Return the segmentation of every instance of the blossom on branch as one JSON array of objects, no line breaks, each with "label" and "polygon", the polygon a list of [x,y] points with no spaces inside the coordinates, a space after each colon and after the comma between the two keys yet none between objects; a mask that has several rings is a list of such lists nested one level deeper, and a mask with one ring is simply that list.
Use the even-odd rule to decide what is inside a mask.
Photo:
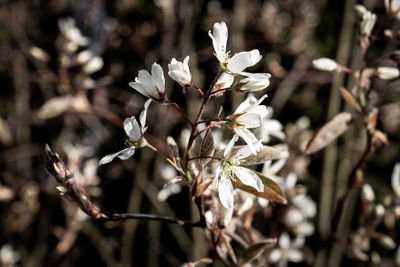
[{"label": "blossom on branch", "polygon": [[110,162],[116,157],[121,158],[119,159],[125,160],[131,157],[134,153],[136,148],[142,147],[146,144],[146,140],[142,137],[145,132],[147,127],[145,125],[147,113],[148,108],[151,102],[151,98],[145,102],[144,106],[144,110],[140,114],[139,118],[140,126],[139,124],[134,116],[125,119],[123,125],[128,138],[127,142],[130,146],[118,152],[111,154],[107,155],[100,160],[99,165],[102,165]]},{"label": "blossom on branch", "polygon": [[249,146],[245,146],[240,149],[232,154],[233,144],[238,140],[238,136],[236,134],[231,140],[227,146],[224,151],[224,158],[222,161],[221,165],[217,168],[215,176],[212,187],[219,193],[219,198],[222,204],[225,208],[229,210],[233,208],[234,200],[234,191],[232,181],[239,179],[242,184],[250,186],[255,189],[259,192],[264,192],[264,185],[261,179],[251,170],[247,168],[239,166],[241,160],[245,158],[250,156],[252,152]]},{"label": "blossom on branch", "polygon": [[232,130],[246,142],[249,146],[253,154],[255,154],[262,148],[262,144],[249,129],[254,128],[260,127],[264,118],[268,115],[268,111],[265,105],[259,105],[267,96],[266,94],[258,100],[252,95],[249,95],[247,99],[238,106],[234,113],[229,117],[234,119],[233,120]]},{"label": "blossom on branch", "polygon": [[134,82],[130,82],[129,85],[140,93],[145,96],[153,99],[157,101],[163,101],[166,99],[165,88],[165,80],[163,70],[161,66],[157,63],[153,63],[151,71],[151,75],[147,70],[140,70],[137,77],[136,77]]},{"label": "blossom on branch", "polygon": [[178,61],[174,58],[172,59],[170,64],[168,64],[168,70],[169,68],[168,74],[172,79],[179,83],[183,86],[187,86],[191,84],[192,82],[192,76],[188,65],[189,57],[188,55],[184,60],[183,62]]}]

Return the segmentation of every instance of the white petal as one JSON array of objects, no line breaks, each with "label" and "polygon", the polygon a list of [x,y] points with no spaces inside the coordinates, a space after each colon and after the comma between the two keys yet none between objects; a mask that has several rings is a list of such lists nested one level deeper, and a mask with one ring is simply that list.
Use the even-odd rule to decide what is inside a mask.
[{"label": "white petal", "polygon": [[225,72],[221,74],[215,85],[213,89],[213,91],[223,89],[230,88],[232,85],[234,81],[234,76]]},{"label": "white petal", "polygon": [[235,153],[234,158],[238,160],[240,160],[248,157],[252,155],[253,154],[251,148],[247,145],[245,146],[243,146]]},{"label": "white petal", "polygon": [[283,249],[288,249],[290,246],[290,238],[288,234],[286,233],[282,233],[280,237],[279,238],[279,242],[278,240],[279,246]]},{"label": "white petal", "polygon": [[149,86],[145,85],[142,83],[136,81],[134,82],[130,82],[129,85],[130,86],[136,90],[143,95],[147,97],[154,98],[154,99],[158,99],[158,95],[153,87],[151,89]]},{"label": "white petal", "polygon": [[127,118],[125,119],[123,125],[126,133],[132,140],[137,141],[139,140],[141,136],[141,132],[140,127],[135,117],[133,116],[129,118]]},{"label": "white petal", "polygon": [[281,250],[277,249],[273,249],[269,255],[269,262],[271,263],[275,263],[279,262],[282,258],[282,254]]},{"label": "white petal", "polygon": [[249,169],[244,167],[234,166],[232,167],[233,171],[242,183],[246,185],[250,186],[254,188],[259,192],[263,192],[264,190],[264,186],[261,180],[254,172]]},{"label": "white petal", "polygon": [[256,152],[261,150],[263,146],[261,142],[255,137],[253,133],[252,133],[247,129],[243,127],[235,127],[234,130],[234,132],[240,136],[247,144],[250,148],[253,154],[257,154],[258,153]]},{"label": "white petal", "polygon": [[147,111],[152,100],[150,99],[149,99],[145,102],[144,107],[144,109],[141,113],[139,117],[139,119],[141,127],[141,132],[143,133],[145,126],[146,119],[147,115]]},{"label": "white petal", "polygon": [[[133,147],[131,148],[126,148],[118,152],[111,154],[107,155],[100,160],[99,165],[107,164],[107,163],[111,162],[114,158],[118,156],[119,158],[120,156],[124,157],[120,159],[126,159],[133,155],[134,153],[134,149]],[[128,156],[129,154],[129,157],[125,157]]]},{"label": "white petal", "polygon": [[304,258],[303,253],[298,249],[291,248],[288,252],[288,259],[289,261],[297,263],[302,261]]},{"label": "white petal", "polygon": [[119,152],[118,158],[122,159],[120,160],[125,160],[129,158],[134,154],[135,150],[135,148],[134,147],[131,147],[124,149]]},{"label": "white petal", "polygon": [[186,72],[190,74],[190,71],[188,63],[190,58],[189,56],[186,56],[183,62],[183,67]]},{"label": "white petal", "polygon": [[232,209],[233,208],[234,198],[233,191],[233,187],[229,177],[223,172],[222,172],[220,176],[220,179],[218,184],[218,188],[219,196],[221,203],[224,207],[228,209]]},{"label": "white petal", "polygon": [[226,58],[226,47],[228,36],[228,30],[226,25],[225,22],[219,22],[221,23],[216,23],[214,24],[212,34],[209,30],[209,35],[212,40],[214,50],[219,61],[223,63],[225,62]]},{"label": "white petal", "polygon": [[222,169],[220,165],[219,167],[217,167],[215,175],[212,183],[211,188],[217,191],[218,191],[218,186],[219,178],[221,171],[221,170]]},{"label": "white petal", "polygon": [[258,114],[254,113],[246,113],[237,117],[236,122],[246,128],[256,128],[260,126],[261,126],[261,119],[262,119]]},{"label": "white petal", "polygon": [[231,72],[235,73],[239,73],[243,71],[243,70],[256,64],[260,61],[262,57],[257,49],[256,49],[249,51],[245,52],[241,52],[237,54],[234,55],[229,61],[227,65],[227,67]]},{"label": "white petal", "polygon": [[224,151],[224,157],[225,159],[229,157],[231,153],[233,147],[236,141],[238,140],[239,136],[236,134],[235,134],[230,141],[226,147]]},{"label": "white petal", "polygon": [[151,73],[152,71],[152,77],[153,85],[161,92],[165,92],[165,80],[163,71],[162,67],[158,64],[157,63],[153,63]]},{"label": "white petal", "polygon": [[239,114],[244,113],[251,107],[256,103],[257,103],[257,99],[252,95],[254,94],[249,94],[247,98],[237,107],[234,113],[235,114]]}]

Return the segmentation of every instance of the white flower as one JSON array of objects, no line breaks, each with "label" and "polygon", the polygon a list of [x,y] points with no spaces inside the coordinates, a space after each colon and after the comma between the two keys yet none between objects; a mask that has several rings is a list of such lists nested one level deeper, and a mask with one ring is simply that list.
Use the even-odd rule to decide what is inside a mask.
[{"label": "white flower", "polygon": [[375,74],[376,74],[378,78],[385,80],[390,80],[398,78],[400,73],[399,70],[400,69],[389,67],[378,67],[376,70]]},{"label": "white flower", "polygon": [[154,63],[151,70],[151,74],[146,70],[140,70],[137,77],[136,77],[134,82],[130,82],[129,85],[143,95],[158,101],[162,101],[166,98],[165,93],[165,83],[164,74],[162,69],[160,65],[156,63]]},{"label": "white flower", "polygon": [[400,162],[399,162],[395,164],[392,174],[391,179],[391,185],[396,195],[396,196],[400,198]]},{"label": "white flower", "polygon": [[88,44],[90,39],[82,35],[81,31],[76,27],[75,22],[73,18],[67,18],[65,19],[61,19],[58,21],[58,25],[63,36],[69,41],[73,42],[75,45],[80,46],[84,46]]},{"label": "white flower", "polygon": [[228,30],[225,22],[214,23],[212,34],[209,30],[209,35],[212,40],[214,50],[217,58],[220,62],[222,66],[232,73],[239,73],[243,71],[243,70],[256,64],[260,61],[262,57],[257,49],[249,51],[243,52],[238,53],[231,57],[229,56],[229,52],[226,51],[227,40],[228,38]]},{"label": "white flower", "polygon": [[304,194],[300,194],[292,198],[292,202],[303,214],[306,218],[311,218],[315,217],[317,210],[316,204],[308,195]]},{"label": "white flower", "polygon": [[240,160],[246,158],[252,154],[251,150],[249,146],[245,146],[240,149],[231,156],[233,145],[237,141],[238,137],[236,134],[231,140],[225,149],[224,154],[224,158],[221,163],[221,165],[217,168],[215,176],[213,183],[213,188],[219,192],[219,196],[221,203],[225,208],[229,209],[233,209],[234,197],[234,191],[232,181],[233,180],[239,179],[241,183],[254,188],[260,192],[264,192],[264,186],[260,178],[251,170],[247,168],[239,166]]},{"label": "white flower", "polygon": [[268,112],[268,116],[264,117],[261,123],[261,127],[257,129],[256,133],[257,133],[258,138],[263,140],[264,143],[268,143],[270,140],[270,136],[273,136],[279,139],[283,140],[285,137],[285,135],[283,131],[283,127],[281,123],[277,120],[271,119],[273,112],[272,107],[267,107]]},{"label": "white flower", "polygon": [[110,162],[116,157],[121,158],[119,159],[125,160],[131,157],[134,153],[136,148],[146,145],[146,141],[143,137],[143,135],[146,130],[145,122],[146,122],[147,111],[149,106],[151,102],[151,98],[144,103],[144,109],[141,113],[139,118],[140,126],[139,124],[134,116],[125,119],[123,125],[124,125],[124,129],[129,139],[129,143],[130,142],[134,143],[130,146],[118,152],[111,154],[107,155],[100,160],[99,165],[102,165]]},{"label": "white flower", "polygon": [[255,154],[262,148],[262,144],[249,129],[259,127],[264,117],[268,116],[268,111],[266,106],[259,104],[268,96],[265,94],[258,100],[252,95],[250,94],[247,99],[240,104],[235,111],[230,117],[234,119],[232,128],[234,132],[242,138],[249,146],[253,154]]},{"label": "white flower", "polygon": [[360,31],[362,35],[368,36],[370,35],[375,24],[377,19],[376,15],[372,13],[369,11],[368,11],[363,14],[361,23],[360,27]]},{"label": "white flower", "polygon": [[269,262],[281,267],[286,266],[288,261],[296,263],[300,262],[304,260],[304,256],[303,252],[299,248],[304,246],[304,237],[297,237],[292,243],[289,236],[287,233],[283,233],[279,238],[278,244],[279,248],[273,249],[269,255]]},{"label": "white flower", "polygon": [[192,81],[192,76],[190,72],[189,65],[188,67],[189,56],[188,56],[184,59],[183,63],[178,61],[174,58],[172,59],[170,64],[168,64],[168,70],[169,68],[168,74],[172,79],[179,83],[183,85],[190,85]]},{"label": "white flower", "polygon": [[319,70],[331,72],[340,71],[339,65],[334,60],[327,58],[320,58],[312,61],[313,66],[314,68]]},{"label": "white flower", "polygon": [[250,73],[242,72],[241,74],[245,77],[238,81],[238,90],[245,92],[250,91],[259,91],[265,89],[270,83],[269,79],[271,75],[267,73]]}]

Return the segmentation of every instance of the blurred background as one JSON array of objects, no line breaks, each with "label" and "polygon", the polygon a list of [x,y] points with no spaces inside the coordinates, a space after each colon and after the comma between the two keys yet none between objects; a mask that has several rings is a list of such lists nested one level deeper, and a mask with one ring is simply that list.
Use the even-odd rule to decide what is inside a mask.
[{"label": "blurred background", "polygon": [[[228,49],[235,52],[259,49],[264,58],[251,71],[272,73],[271,84],[263,93],[268,92],[266,103],[274,109],[273,117],[281,122],[285,129],[288,143],[293,141],[293,125],[307,131],[304,138],[309,138],[311,133],[344,107],[337,89],[352,84],[345,75],[325,73],[312,69],[311,60],[320,57],[335,58],[346,66],[357,67],[361,61],[361,53],[357,43],[358,23],[353,7],[358,1],[296,0],[236,1],[142,0],[83,0],[79,1],[57,0],[0,0],[0,266],[178,266],[182,263],[213,255],[201,229],[190,229],[148,221],[99,222],[89,219],[72,204],[59,196],[54,179],[46,171],[43,164],[43,149],[46,142],[63,158],[79,183],[98,206],[109,212],[136,212],[160,214],[186,219],[193,217],[187,190],[176,188],[172,196],[158,194],[163,184],[176,175],[159,156],[148,150],[138,151],[132,159],[126,161],[116,160],[99,168],[98,159],[124,148],[125,133],[122,128],[122,119],[140,113],[146,99],[128,86],[141,68],[149,70],[154,61],[162,65],[165,73],[172,56],[181,61],[188,55],[195,84],[201,88],[206,87],[212,82],[219,68],[208,33],[215,22],[226,21],[229,31]],[[335,145],[334,157],[327,161],[324,151],[297,160],[290,165],[320,209],[321,187],[331,187],[336,197],[345,181],[339,179],[348,175],[363,149],[360,133],[354,128]],[[391,145],[380,148],[368,162],[365,178],[382,198],[391,194],[390,179],[395,161],[399,161],[400,127],[400,83],[395,81],[390,85],[377,83],[375,88],[386,88],[378,92],[378,104],[381,109],[379,126],[388,136]],[[149,134],[155,137],[153,142],[162,146],[168,134],[180,141],[181,130],[189,127],[174,110],[167,106],[152,104],[148,116]],[[183,92],[179,85],[166,78],[167,95],[194,117],[201,99],[192,91]],[[375,59],[385,55],[388,59],[398,43],[378,40],[371,49],[367,61],[373,65]],[[234,110],[245,96],[229,93],[223,98],[217,98],[208,114],[217,114],[219,104],[228,112]],[[359,2],[378,14],[378,28],[399,27],[398,22],[387,24],[383,1],[370,1]],[[324,234],[317,214],[314,220],[316,233],[306,239],[311,256],[316,255],[321,247]],[[268,236],[268,220],[261,216],[254,218],[258,230]],[[324,176],[339,177],[326,184],[321,183]],[[395,241],[399,237],[394,226],[391,233]],[[393,258],[394,250],[381,254]],[[312,266],[312,260],[299,265]],[[332,203],[325,204],[328,211]]]}]

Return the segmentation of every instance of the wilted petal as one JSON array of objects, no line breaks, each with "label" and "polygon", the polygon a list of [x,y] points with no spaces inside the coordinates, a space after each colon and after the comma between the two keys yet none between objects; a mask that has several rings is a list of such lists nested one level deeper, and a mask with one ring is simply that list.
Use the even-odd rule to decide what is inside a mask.
[{"label": "wilted petal", "polygon": [[228,70],[234,73],[239,73],[243,71],[243,70],[256,64],[260,61],[262,57],[260,54],[259,50],[255,49],[253,50],[239,53],[234,55],[229,61],[227,65]]},{"label": "wilted petal", "polygon": [[139,140],[141,136],[141,132],[140,127],[135,117],[133,116],[129,118],[127,118],[125,119],[123,125],[126,133],[132,140],[137,141]]},{"label": "wilted petal", "polygon": [[125,160],[132,156],[134,154],[135,150],[133,147],[128,147],[130,148],[126,148],[118,152],[111,154],[107,155],[100,160],[99,165],[107,164],[108,163],[112,161],[115,157],[119,157],[120,159]]},{"label": "wilted petal", "polygon": [[228,36],[228,30],[226,25],[225,22],[219,22],[221,23],[216,23],[214,24],[212,34],[210,30],[209,35],[212,40],[214,50],[217,57],[220,62],[223,63],[227,60],[226,53],[226,48]]},{"label": "wilted petal", "polygon": [[221,172],[220,178],[218,184],[218,188],[219,196],[221,203],[224,207],[228,209],[232,209],[233,208],[234,198],[233,191],[233,187],[229,177],[223,172]]},{"label": "wilted petal", "polygon": [[250,186],[256,189],[257,191],[262,192],[264,191],[264,186],[261,180],[254,172],[249,169],[244,167],[234,166],[232,168],[235,174],[243,184]]}]

